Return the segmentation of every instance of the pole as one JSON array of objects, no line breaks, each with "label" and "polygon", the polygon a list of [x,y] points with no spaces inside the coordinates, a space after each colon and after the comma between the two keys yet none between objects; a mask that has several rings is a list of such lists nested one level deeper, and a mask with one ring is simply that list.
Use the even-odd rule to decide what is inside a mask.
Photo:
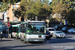
[{"label": "pole", "polygon": [[38,20],[36,15],[35,17],[35,21],[37,21]]},{"label": "pole", "polygon": [[8,27],[8,39],[9,37],[9,25]]},{"label": "pole", "polygon": [[[8,39],[9,37],[9,25],[8,27]],[[9,17],[7,17],[8,22],[9,24]]]},{"label": "pole", "polygon": [[2,37],[1,35],[1,39],[2,41]]}]

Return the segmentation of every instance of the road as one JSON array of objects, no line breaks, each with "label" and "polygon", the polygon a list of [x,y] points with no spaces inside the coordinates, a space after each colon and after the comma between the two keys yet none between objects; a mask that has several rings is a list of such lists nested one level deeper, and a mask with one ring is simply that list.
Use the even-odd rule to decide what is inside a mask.
[{"label": "road", "polygon": [[57,38],[53,38],[50,40],[48,40],[42,43],[29,43],[27,44],[22,41],[19,40],[21,39],[8,40],[6,40],[0,41],[0,50],[75,50],[75,34],[66,34],[66,38],[59,38],[55,39]]}]

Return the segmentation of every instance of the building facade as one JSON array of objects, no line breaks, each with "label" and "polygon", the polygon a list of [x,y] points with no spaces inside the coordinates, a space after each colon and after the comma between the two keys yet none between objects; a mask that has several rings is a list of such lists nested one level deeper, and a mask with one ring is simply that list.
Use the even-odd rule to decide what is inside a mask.
[{"label": "building facade", "polygon": [[19,4],[21,3],[19,2],[14,5],[9,5],[10,8],[9,9],[7,12],[7,16],[9,17],[9,21],[12,22],[16,22],[21,21],[21,18],[18,19],[14,14],[14,11],[18,9],[20,6]]}]

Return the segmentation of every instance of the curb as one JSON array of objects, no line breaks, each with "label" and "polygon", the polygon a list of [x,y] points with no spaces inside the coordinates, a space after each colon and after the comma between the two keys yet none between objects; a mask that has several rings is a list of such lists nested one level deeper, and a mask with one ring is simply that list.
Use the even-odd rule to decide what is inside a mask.
[{"label": "curb", "polygon": [[[15,39],[7,38],[2,38],[2,40],[13,40]],[[1,41],[1,37],[0,39]]]}]

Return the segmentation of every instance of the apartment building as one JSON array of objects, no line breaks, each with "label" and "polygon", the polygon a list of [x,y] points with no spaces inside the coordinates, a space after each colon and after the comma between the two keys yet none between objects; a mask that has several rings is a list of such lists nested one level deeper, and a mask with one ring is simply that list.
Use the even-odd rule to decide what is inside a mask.
[{"label": "apartment building", "polygon": [[19,2],[14,5],[8,5],[10,6],[10,10],[9,8],[7,16],[9,17],[9,21],[12,22],[21,21],[21,18],[18,19],[15,15],[14,17],[14,11],[18,9],[20,6],[19,4],[21,3]]}]

